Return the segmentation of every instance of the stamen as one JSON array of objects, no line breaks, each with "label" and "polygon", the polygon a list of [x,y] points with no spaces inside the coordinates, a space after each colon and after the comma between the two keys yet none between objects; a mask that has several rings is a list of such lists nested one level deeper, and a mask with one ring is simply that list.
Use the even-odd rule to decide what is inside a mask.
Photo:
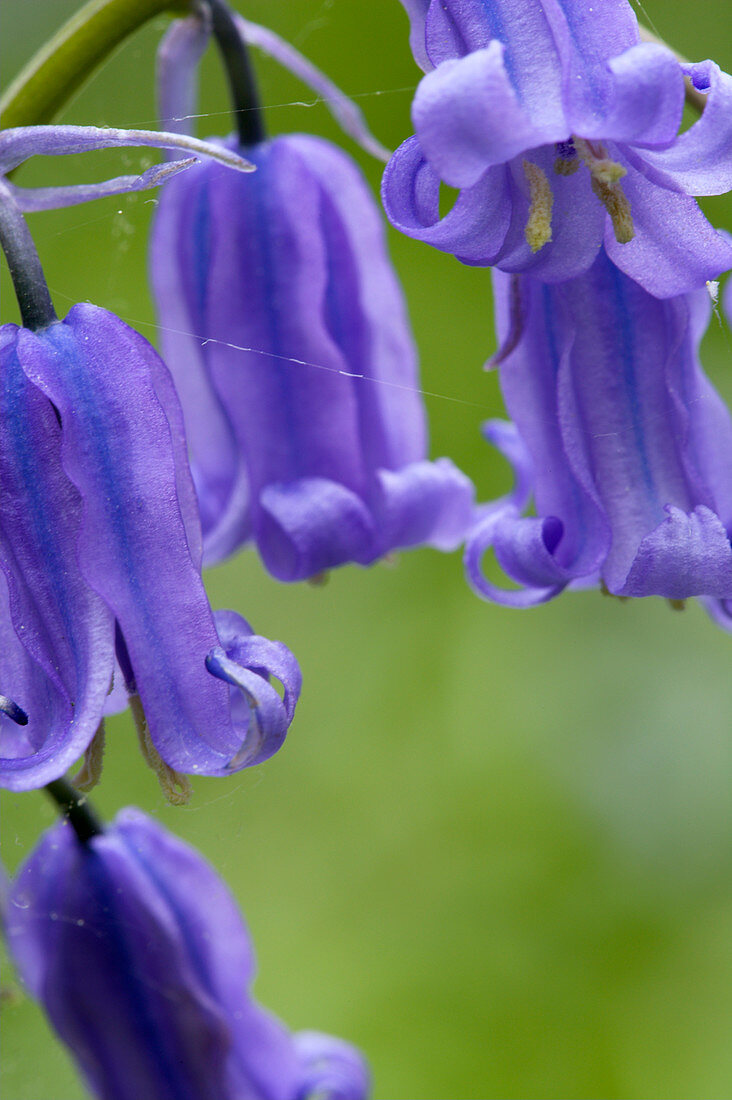
[{"label": "stamen", "polygon": [[503,342],[492,357],[484,365],[484,370],[490,370],[496,368],[513,352],[520,342],[524,328],[524,312],[521,288],[521,278],[519,274],[512,274],[510,279],[509,302],[509,329]]},{"label": "stamen", "polygon": [[101,778],[105,745],[105,725],[103,719],[84,754],[84,760],[81,767],[74,777],[74,783],[77,789],[85,792],[90,790],[97,785]]},{"label": "stamen", "polygon": [[616,241],[622,244],[630,242],[634,238],[635,233],[630,205],[627,198],[621,188],[616,184],[606,184],[593,176],[591,181],[593,190],[607,210],[612,222]]},{"label": "stamen", "polygon": [[28,716],[24,710],[16,703],[12,699],[0,694],[0,713],[3,713],[19,726],[24,726],[28,724]]},{"label": "stamen", "polygon": [[575,173],[579,168],[581,163],[576,150],[573,140],[571,138],[565,142],[557,142],[555,146],[557,157],[554,163],[554,169],[555,173],[565,176],[569,176]]},{"label": "stamen", "polygon": [[623,166],[609,158],[605,149],[601,145],[596,148],[588,141],[576,136],[573,140],[575,148],[580,157],[590,171],[593,178],[607,184],[615,184],[626,175],[627,171]]},{"label": "stamen", "polygon": [[542,169],[534,163],[524,159],[522,165],[530,187],[530,200],[529,217],[524,230],[525,238],[532,252],[537,252],[552,239],[551,219],[553,202],[553,196],[548,178]]},{"label": "stamen", "polygon": [[600,580],[600,591],[603,596],[618,600],[620,602],[628,602],[631,597],[617,595],[609,591],[604,580]]},{"label": "stamen", "polygon": [[669,598],[667,601],[671,609],[675,611],[684,611],[686,607],[686,599],[673,599]]},{"label": "stamen", "polygon": [[148,731],[146,719],[139,695],[135,693],[129,696],[130,707],[136,727],[141,750],[146,761],[155,773],[165,796],[172,805],[184,805],[189,801],[192,791],[190,783],[187,777],[171,768],[160,756],[151,739]]}]

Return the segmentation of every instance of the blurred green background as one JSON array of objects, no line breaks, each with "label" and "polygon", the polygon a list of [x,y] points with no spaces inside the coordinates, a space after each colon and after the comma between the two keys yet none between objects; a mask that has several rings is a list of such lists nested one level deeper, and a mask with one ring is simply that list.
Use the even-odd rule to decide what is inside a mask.
[{"label": "blurred green background", "polygon": [[[134,802],[202,850],[230,883],[250,923],[259,961],[256,995],[291,1026],[329,1031],[358,1043],[371,1059],[376,1100],[565,1097],[732,1097],[732,642],[695,605],[678,614],[658,599],[621,603],[593,593],[571,594],[529,613],[498,609],[480,602],[464,585],[460,557],[419,550],[372,569],[342,568],[322,588],[280,586],[267,577],[250,551],[207,575],[213,605],[236,607],[263,633],[284,640],[300,658],[306,685],[295,725],[278,757],[229,781],[198,780],[188,808],[169,808],[142,762],[127,718],[114,719],[98,806],[108,816]],[[489,274],[391,234],[392,253],[405,285],[421,355],[434,455],[449,454],[474,478],[483,499],[505,490],[509,472],[480,440],[479,424],[502,409],[496,378],[480,369],[492,346]],[[395,0],[240,0],[239,10],[284,34],[358,99],[378,137],[393,147],[411,132],[408,106],[419,74],[408,51],[406,15]],[[85,298],[111,308],[155,341],[154,316],[144,279],[146,230],[155,199],[150,192],[31,219],[58,312]],[[3,1100],[75,1100],[85,1095],[67,1057],[5,967]],[[132,39],[68,106],[63,121],[130,126],[154,126],[153,59],[164,18]],[[647,0],[639,15],[686,56],[732,66],[732,13],[716,0]],[[77,6],[72,0],[2,0],[2,83]],[[339,139],[328,112],[288,74],[256,58],[270,130],[308,130]],[[41,793],[4,796],[4,861],[13,870],[54,816]],[[17,182],[73,181],[131,169],[142,160],[124,152],[29,164]],[[228,131],[224,85],[214,56],[203,67],[200,135]],[[732,340],[716,320],[705,345],[705,362],[716,383],[732,399]],[[716,199],[707,206],[718,224],[732,228],[731,204]],[[3,271],[2,320],[16,320],[14,301]],[[377,187],[381,169],[346,142]]]}]

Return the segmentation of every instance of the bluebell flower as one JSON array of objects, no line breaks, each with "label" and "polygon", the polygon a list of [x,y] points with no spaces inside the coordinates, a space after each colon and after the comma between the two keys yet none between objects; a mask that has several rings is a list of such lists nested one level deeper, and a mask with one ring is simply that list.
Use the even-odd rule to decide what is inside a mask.
[{"label": "bluebell flower", "polygon": [[[0,566],[4,575],[0,691],[8,703],[0,708],[0,783],[15,790],[39,786],[61,775],[89,744],[101,719],[112,680],[115,652],[144,734],[167,766],[183,773],[224,774],[267,758],[280,746],[291,721],[300,686],[298,663],[284,645],[254,635],[246,622],[232,612],[212,612],[201,578],[201,530],[189,468],[181,412],[168,370],[149,344],[115,316],[92,305],[76,305],[66,319],[34,331],[8,324],[0,330],[2,409],[0,420],[0,476],[4,488],[0,516]],[[284,684],[284,698],[269,681],[270,673]]]},{"label": "bluebell flower", "polygon": [[[660,301],[627,277],[601,252],[589,272],[559,285],[546,284],[530,277],[494,273],[501,360],[501,386],[513,426],[489,423],[485,434],[511,459],[517,474],[513,493],[490,507],[465,547],[467,571],[473,587],[486,598],[512,606],[526,607],[552,598],[569,585],[601,584],[616,596],[660,595],[675,601],[696,596],[732,599],[732,419],[701,368],[696,350],[709,318],[710,300],[706,290]],[[504,590],[482,573],[481,557],[492,546],[499,566],[519,587]],[[533,495],[535,515],[522,515]]]},{"label": "bluebell flower", "polygon": [[[448,459],[428,462],[425,419],[413,342],[400,288],[386,253],[383,228],[374,202],[354,163],[334,145],[307,135],[288,135],[247,145],[245,155],[258,169],[248,177],[200,169],[185,187],[182,176],[163,188],[152,234],[151,274],[163,336],[163,348],[181,398],[203,524],[205,561],[216,562],[252,538],[268,570],[280,580],[299,581],[346,562],[370,563],[393,549],[425,543],[450,550],[461,542],[472,515],[472,486]],[[181,73],[167,58],[177,81]]]},{"label": "bluebell flower", "polygon": [[247,929],[227,887],[200,855],[136,809],[126,809],[111,827],[81,843],[67,822],[52,827],[23,866],[10,894],[5,926],[10,950],[26,988],[39,1000],[61,1039],[69,1048],[94,1095],[103,1100],[279,1100],[365,1100],[370,1085],[364,1059],[349,1044],[311,1031],[294,1036],[252,998],[250,988],[254,975],[254,957]]},{"label": "bluebell flower", "polygon": [[[692,196],[721,194],[732,188],[732,79],[710,61],[683,65],[661,44],[640,42],[635,14],[626,0],[542,0],[402,0],[411,18],[413,51],[425,72],[412,104],[415,133],[395,152],[384,175],[383,198],[389,219],[400,231],[452,253],[467,264],[490,265],[554,282],[572,278],[589,269],[602,245],[613,263],[657,297],[670,297],[704,285],[732,266],[732,243],[709,225]],[[689,130],[679,134],[684,98],[684,76],[707,101],[703,115]],[[445,216],[440,215],[440,184],[459,189],[457,200]]]}]

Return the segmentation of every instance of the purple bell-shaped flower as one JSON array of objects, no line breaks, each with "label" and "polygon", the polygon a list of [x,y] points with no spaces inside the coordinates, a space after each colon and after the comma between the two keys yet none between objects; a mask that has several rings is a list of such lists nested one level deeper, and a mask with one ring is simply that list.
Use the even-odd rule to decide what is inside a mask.
[{"label": "purple bell-shaped flower", "polygon": [[293,1035],[251,997],[250,988],[254,975],[254,957],[247,929],[227,887],[199,854],[136,809],[126,809],[105,831],[86,814],[75,826],[86,835],[82,842],[67,821],[50,829],[20,871],[8,901],[5,925],[10,952],[30,993],[39,1000],[61,1039],[69,1048],[94,1095],[102,1100],[273,1100],[365,1100],[370,1084],[363,1057],[350,1044],[311,1031]]},{"label": "purple bell-shaped flower", "polygon": [[[205,561],[216,562],[252,538],[268,570],[280,580],[298,581],[350,561],[366,565],[394,549],[424,544],[452,550],[461,542],[472,515],[472,485],[448,459],[428,462],[425,419],[413,343],[401,291],[387,256],[381,219],[365,182],[349,157],[335,146],[309,135],[287,135],[268,140],[255,133],[246,146],[229,141],[230,148],[243,148],[257,171],[234,181],[221,171],[198,171],[187,187],[178,178],[163,189],[152,234],[151,273],[163,336],[163,348],[181,398],[203,524]],[[183,95],[176,52],[164,49],[165,117],[187,113],[171,103],[171,86]],[[191,45],[179,30],[181,56]]]}]

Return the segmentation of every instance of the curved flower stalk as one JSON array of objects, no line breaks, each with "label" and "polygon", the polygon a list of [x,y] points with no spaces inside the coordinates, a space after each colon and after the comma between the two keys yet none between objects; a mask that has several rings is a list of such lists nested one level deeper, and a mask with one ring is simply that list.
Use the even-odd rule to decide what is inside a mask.
[{"label": "curved flower stalk", "polygon": [[43,838],[21,870],[10,894],[6,926],[9,948],[27,989],[40,1001],[59,1035],[70,1049],[94,1095],[104,1100],[302,1100],[315,1096],[328,1100],[365,1100],[370,1082],[362,1056],[347,1043],[308,1031],[294,1036],[250,996],[255,963],[248,933],[228,888],[201,856],[136,809],[122,810],[112,826],[81,844],[68,823],[57,824]]},{"label": "curved flower stalk", "polygon": [[[0,336],[0,358],[5,404],[0,432],[0,464],[4,475],[0,531],[10,613],[3,626],[0,691],[20,709],[28,722],[20,725],[7,708],[0,715],[3,753],[0,782],[15,789],[36,787],[60,775],[88,745],[102,716],[111,683],[115,648],[129,691],[138,696],[153,747],[169,767],[185,773],[224,774],[267,758],[280,746],[292,717],[301,682],[297,662],[284,645],[253,636],[249,625],[231,612],[212,613],[201,579],[201,531],[187,460],[181,412],[168,371],[149,344],[112,314],[91,305],[76,305],[66,319],[34,332],[8,324]],[[284,699],[267,680],[270,672],[284,684]]]},{"label": "curved flower stalk", "polygon": [[[415,132],[394,154],[384,175],[383,198],[389,220],[400,230],[474,265],[495,265],[507,272],[524,272],[551,283],[573,278],[590,268],[602,243],[612,262],[656,297],[670,297],[704,285],[732,266],[732,243],[708,224],[692,196],[721,194],[732,188],[732,79],[710,61],[682,65],[664,45],[640,42],[637,21],[627,0],[591,4],[578,0],[403,0],[411,19],[413,52],[426,73],[412,103]],[[707,98],[702,118],[679,135],[684,98],[684,76]],[[439,210],[441,182],[461,191],[453,207],[443,218]]]},{"label": "curved flower stalk", "polygon": [[[225,173],[203,170],[185,186],[175,179],[162,192],[153,229],[151,273],[163,334],[164,353],[174,375],[183,408],[202,517],[206,561],[218,561],[252,537],[268,570],[280,580],[297,581],[349,561],[366,565],[393,549],[425,543],[449,550],[460,544],[472,516],[472,486],[448,459],[427,462],[425,424],[414,349],[401,293],[388,259],[379,215],[361,175],[346,155],[325,141],[304,135],[289,135],[249,145],[244,152],[258,170],[232,187]],[[175,114],[170,99],[170,83],[166,81],[166,115]]]},{"label": "curved flower stalk", "polygon": [[[523,608],[552,598],[569,585],[601,583],[609,593],[620,596],[660,595],[675,601],[696,596],[732,598],[732,419],[698,363],[697,348],[709,317],[710,299],[705,291],[659,301],[619,271],[602,251],[588,273],[564,284],[552,285],[519,276],[517,293],[511,277],[495,272],[499,338],[512,337],[501,353],[501,383],[507,407],[516,428],[487,424],[486,435],[512,460],[517,472],[516,489],[507,499],[495,503],[471,535],[466,548],[467,575],[474,589],[488,599]],[[500,589],[481,572],[481,556],[491,546],[501,567],[520,588]],[[532,492],[537,515],[521,517]]]}]

